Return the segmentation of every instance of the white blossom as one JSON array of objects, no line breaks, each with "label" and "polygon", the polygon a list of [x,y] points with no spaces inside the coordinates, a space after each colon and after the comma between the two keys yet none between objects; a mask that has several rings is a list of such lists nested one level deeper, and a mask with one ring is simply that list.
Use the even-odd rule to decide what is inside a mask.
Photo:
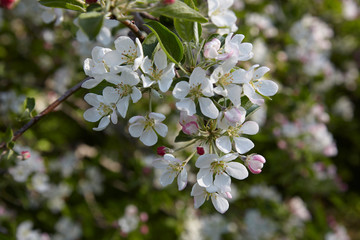
[{"label": "white blossom", "polygon": [[220,28],[218,32],[223,34],[226,33],[233,32],[237,31],[236,21],[237,19],[235,13],[229,9],[233,4],[234,0],[208,0],[208,16],[209,14],[211,20],[216,26]]},{"label": "white blossom", "polygon": [[168,131],[168,127],[165,124],[161,123],[165,118],[164,114],[152,112],[145,116],[146,117],[140,116],[135,116],[131,118],[130,117],[129,124],[130,122],[129,132],[131,136],[137,138],[139,137],[142,142],[147,146],[151,146],[155,144],[158,140],[157,134],[158,134],[163,137],[165,137]]}]

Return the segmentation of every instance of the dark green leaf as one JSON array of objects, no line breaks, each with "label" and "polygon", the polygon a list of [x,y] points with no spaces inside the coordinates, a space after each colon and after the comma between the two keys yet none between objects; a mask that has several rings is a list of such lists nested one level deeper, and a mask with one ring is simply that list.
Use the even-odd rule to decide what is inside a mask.
[{"label": "dark green leaf", "polygon": [[86,12],[93,12],[93,11],[97,12],[101,12],[102,10],[102,9],[101,5],[97,3],[92,3],[94,4],[90,4],[86,9]]},{"label": "dark green leaf", "polygon": [[103,23],[104,16],[102,13],[98,12],[90,12],[86,13],[80,14],[79,19],[79,25],[80,27],[83,31],[89,38],[91,40],[95,39],[95,38],[98,34],[99,33]]},{"label": "dark green leaf", "polygon": [[185,3],[193,9],[198,10],[198,9],[194,0],[184,0]]},{"label": "dark green leaf", "polygon": [[28,110],[29,114],[30,113],[34,110],[35,104],[35,99],[33,98],[27,97],[25,101],[25,109]]},{"label": "dark green leaf", "polygon": [[194,21],[202,23],[204,23],[208,22],[206,18],[202,16],[199,12],[190,7],[185,3],[181,1],[175,1],[175,3],[167,5],[164,6],[156,9],[153,13],[166,16],[172,18],[184,19],[190,21]]},{"label": "dark green leaf", "polygon": [[11,141],[13,137],[13,132],[11,128],[7,128],[6,133],[5,131],[4,141],[7,143],[11,142]]},{"label": "dark green leaf", "polygon": [[82,12],[86,12],[85,7],[84,1],[78,0],[40,0],[39,3],[47,7],[60,8],[61,8],[78,11]]},{"label": "dark green leaf", "polygon": [[[199,38],[200,36],[198,35],[201,35],[201,24],[199,24],[195,22],[179,19],[174,19],[174,25],[177,32],[182,39],[188,42],[189,42],[192,40],[200,39]],[[197,24],[197,28],[196,30],[196,26]]]},{"label": "dark green leaf", "polygon": [[148,56],[148,58],[152,59],[152,55],[158,43],[158,41],[156,35],[154,33],[150,33],[145,39],[143,43],[142,42],[143,48],[144,56]]},{"label": "dark green leaf", "polygon": [[260,108],[260,107],[259,105],[253,104],[252,106],[246,109],[246,116],[247,118],[253,114],[254,113],[256,113],[254,112]]},{"label": "dark green leaf", "polygon": [[182,43],[181,42],[177,36],[160,23],[155,21],[151,21],[146,24],[150,29],[156,36],[162,48],[168,57],[172,62],[176,63],[180,62],[183,57],[183,52],[184,52]]},{"label": "dark green leaf", "polygon": [[178,135],[175,139],[175,142],[184,142],[189,141],[193,139],[190,135],[186,135],[186,134],[182,132],[184,131],[180,131]]}]

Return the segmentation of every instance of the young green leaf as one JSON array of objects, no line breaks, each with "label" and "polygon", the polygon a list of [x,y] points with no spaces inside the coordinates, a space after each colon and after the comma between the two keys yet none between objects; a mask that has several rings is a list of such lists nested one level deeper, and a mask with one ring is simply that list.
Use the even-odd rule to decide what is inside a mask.
[{"label": "young green leaf", "polygon": [[29,112],[30,113],[34,110],[35,104],[35,99],[33,98],[27,97],[25,101],[25,110],[26,108]]},{"label": "young green leaf", "polygon": [[86,12],[86,8],[84,2],[85,1],[77,0],[40,0],[39,3],[43,5],[43,6],[55,8],[61,8],[78,11],[82,12]]},{"label": "young green leaf", "polygon": [[148,58],[152,59],[152,55],[158,43],[158,41],[156,35],[154,33],[150,33],[145,39],[143,43],[142,42],[143,48],[144,56],[148,56]]},{"label": "young green leaf", "polygon": [[89,13],[84,13],[80,14],[79,18],[79,25],[80,27],[83,31],[89,38],[91,40],[95,39],[95,38],[98,34],[99,33],[103,23],[104,17],[104,15],[102,13],[98,12],[87,12]]},{"label": "young green leaf", "polygon": [[181,1],[177,0],[179,1],[176,1],[172,4],[166,5],[162,7],[156,9],[153,13],[166,16],[172,18],[185,19],[183,20],[193,21],[201,23],[205,23],[209,21],[197,11],[190,7],[185,3]]},{"label": "young green leaf", "polygon": [[7,128],[6,133],[5,131],[4,141],[7,143],[11,142],[11,141],[13,137],[13,132],[11,128],[9,128],[11,127]]},{"label": "young green leaf", "polygon": [[[194,22],[181,19],[174,19],[174,25],[177,32],[182,39],[188,42],[192,41],[190,40],[195,40],[200,38],[201,32],[201,24]],[[197,28],[196,30],[196,26],[197,24]]]},{"label": "young green leaf", "polygon": [[173,62],[176,63],[180,62],[183,57],[184,52],[182,43],[176,35],[160,23],[155,21],[151,21],[146,24],[145,25],[149,27],[151,31],[155,34],[162,48],[166,54],[169,59]]}]

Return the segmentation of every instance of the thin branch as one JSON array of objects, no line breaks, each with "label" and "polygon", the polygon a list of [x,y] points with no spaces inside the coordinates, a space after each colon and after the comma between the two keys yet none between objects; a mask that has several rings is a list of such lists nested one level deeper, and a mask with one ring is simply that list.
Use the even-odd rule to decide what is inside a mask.
[{"label": "thin branch", "polygon": [[146,12],[140,12],[140,14],[142,17],[150,20],[159,21],[159,18],[155,17],[150,14]]},{"label": "thin branch", "polygon": [[[88,77],[83,80],[68,90],[60,97],[40,113],[36,116],[34,117],[27,123],[21,128],[17,131],[15,133],[12,139],[12,141],[16,141],[20,136],[39,121],[46,115],[51,112],[55,110],[55,108],[63,102],[69,97],[81,88],[81,85],[91,77]],[[0,144],[0,149],[5,147],[6,143],[4,142]]]},{"label": "thin branch", "polygon": [[139,29],[132,21],[128,20],[121,20],[120,22],[129,28],[136,36],[137,37],[139,38],[140,42],[143,42],[145,40],[145,36],[143,35]]}]

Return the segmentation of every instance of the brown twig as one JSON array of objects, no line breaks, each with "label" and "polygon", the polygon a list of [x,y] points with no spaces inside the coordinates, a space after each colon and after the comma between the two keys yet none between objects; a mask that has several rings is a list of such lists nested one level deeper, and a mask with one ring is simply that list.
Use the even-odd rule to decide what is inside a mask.
[{"label": "brown twig", "polygon": [[[21,128],[17,131],[15,133],[12,139],[12,141],[16,141],[21,135],[39,121],[46,115],[51,112],[59,105],[63,102],[69,97],[81,88],[81,85],[87,80],[91,78],[89,77],[83,80],[68,90],[60,97],[40,113],[36,116],[34,117],[27,123]],[[5,147],[6,143],[4,142],[0,144],[0,149]]]},{"label": "brown twig", "polygon": [[150,14],[146,12],[140,12],[141,17],[145,18],[150,20],[159,21],[159,18],[155,17]]},{"label": "brown twig", "polygon": [[129,28],[136,36],[137,37],[139,38],[140,42],[143,42],[145,38],[145,37],[141,32],[139,29],[132,21],[128,20],[121,20],[120,22]]}]

